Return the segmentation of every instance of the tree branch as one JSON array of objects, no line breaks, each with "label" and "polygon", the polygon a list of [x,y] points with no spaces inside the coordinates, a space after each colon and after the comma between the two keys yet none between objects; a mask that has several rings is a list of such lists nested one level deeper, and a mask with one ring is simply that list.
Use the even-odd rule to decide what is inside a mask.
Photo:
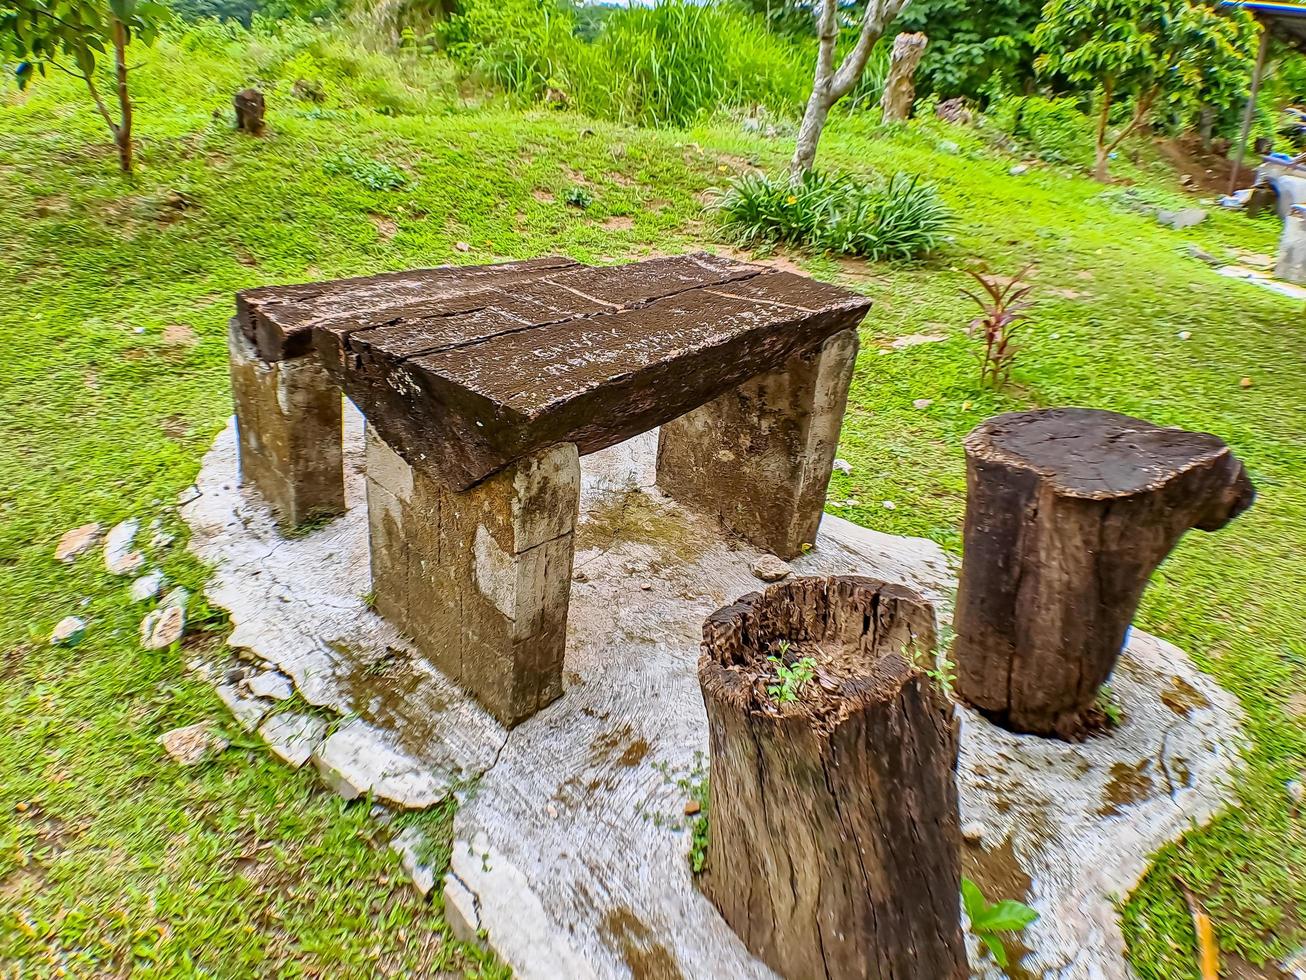
[{"label": "tree branch", "polygon": [[834,72],[834,60],[839,33],[837,14],[837,0],[821,0],[817,14],[818,53],[814,86],[814,91],[819,89],[830,80]]},{"label": "tree branch", "polygon": [[1129,122],[1117,135],[1106,149],[1108,153],[1113,151],[1145,120],[1156,97],[1158,90],[1154,89],[1144,95],[1140,96],[1135,105],[1135,110]]},{"label": "tree branch", "polygon": [[839,99],[855,86],[863,71],[872,48],[883,34],[886,25],[894,19],[910,0],[868,0],[858,39],[852,50],[846,55],[831,83],[831,89]]}]

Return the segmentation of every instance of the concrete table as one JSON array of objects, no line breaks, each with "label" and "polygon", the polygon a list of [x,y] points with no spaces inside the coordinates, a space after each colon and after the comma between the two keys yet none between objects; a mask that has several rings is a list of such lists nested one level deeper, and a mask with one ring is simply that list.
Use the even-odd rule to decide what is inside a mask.
[{"label": "concrete table", "polygon": [[664,492],[780,557],[793,558],[816,539],[857,349],[857,329],[870,301],[849,291],[757,265],[698,254],[612,267],[587,267],[563,258],[428,270],[242,293],[232,333],[232,358],[243,472],[290,521],[333,506],[340,455],[338,384],[368,419],[367,486],[376,608],[407,632],[440,670],[473,693],[500,722],[511,727],[560,696],[580,479],[579,458],[661,425],[656,482]]}]

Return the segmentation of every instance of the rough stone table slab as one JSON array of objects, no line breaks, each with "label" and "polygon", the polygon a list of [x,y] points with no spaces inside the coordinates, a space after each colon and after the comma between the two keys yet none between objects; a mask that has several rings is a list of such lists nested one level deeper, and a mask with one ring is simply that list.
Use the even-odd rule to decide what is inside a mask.
[{"label": "rough stone table slab", "polygon": [[598,451],[684,414],[861,322],[871,303],[865,296],[799,276],[704,253],[603,268],[573,267],[526,276],[510,268],[509,283],[446,296],[391,310],[319,320],[311,328],[323,363],[385,441],[411,465],[455,490],[465,490],[516,460],[557,443],[574,442],[582,455]]},{"label": "rough stone table slab", "polygon": [[[706,724],[696,671],[703,616],[759,586],[749,571],[760,552],[724,539],[717,529],[659,495],[654,486],[654,432],[585,459],[564,697],[507,734],[464,694],[407,658],[405,641],[368,610],[366,515],[361,503],[361,433],[356,414],[346,408],[346,469],[350,511],[337,523],[288,541],[236,487],[233,432],[221,434],[198,479],[199,495],[182,509],[192,528],[191,549],[215,567],[208,598],[232,612],[234,645],[246,646],[293,678],[307,700],[359,718],[376,737],[371,760],[379,773],[411,774],[418,765],[456,791],[464,778],[483,773],[477,791],[463,798],[445,896],[450,919],[488,931],[491,944],[524,978],[769,977],[693,885],[686,861],[685,796],[675,785],[706,753]],[[1010,734],[964,712],[959,772],[962,822],[982,824],[982,841],[964,854],[964,871],[997,897],[1025,898],[1043,917],[1021,937],[1030,950],[1019,962],[1029,975],[1081,980],[1127,976],[1113,901],[1133,889],[1152,852],[1225,806],[1241,740],[1237,705],[1176,648],[1136,630],[1111,684],[1127,718],[1113,736],[1073,745]],[[813,551],[793,563],[795,574],[861,574],[908,584],[945,611],[955,583],[942,552],[931,542],[879,534],[827,515]],[[382,698],[371,681],[388,672],[402,699]],[[1002,976],[970,946],[976,976]]]}]

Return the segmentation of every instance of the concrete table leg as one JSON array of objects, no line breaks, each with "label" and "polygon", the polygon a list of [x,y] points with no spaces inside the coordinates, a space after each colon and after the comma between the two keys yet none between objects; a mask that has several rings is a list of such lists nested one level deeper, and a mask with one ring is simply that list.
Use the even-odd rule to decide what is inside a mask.
[{"label": "concrete table leg", "polygon": [[367,493],[375,608],[408,634],[436,667],[471,693],[505,726],[512,727],[560,697],[580,482],[579,456],[575,444],[563,444],[528,456],[463,493],[454,492],[412,468],[368,426],[367,433]]},{"label": "concrete table leg", "polygon": [[292,528],[322,518],[337,516],[345,512],[342,448],[342,398],[339,388],[330,380],[314,355],[272,362],[262,360],[233,320],[229,332],[229,366],[237,423],[241,481],[258,489],[284,526]]},{"label": "concrete table leg", "polygon": [[801,554],[804,546],[814,542],[821,518],[858,347],[857,332],[849,330],[832,336],[818,349],[792,356],[781,368],[757,377],[661,428],[657,461],[657,484],[663,491],[686,506],[716,516],[735,533],[787,560]]},{"label": "concrete table leg", "polygon": [[1276,277],[1284,281],[1300,285],[1306,285],[1306,209],[1299,205],[1294,205],[1289,209],[1289,213],[1285,220],[1276,267]]}]

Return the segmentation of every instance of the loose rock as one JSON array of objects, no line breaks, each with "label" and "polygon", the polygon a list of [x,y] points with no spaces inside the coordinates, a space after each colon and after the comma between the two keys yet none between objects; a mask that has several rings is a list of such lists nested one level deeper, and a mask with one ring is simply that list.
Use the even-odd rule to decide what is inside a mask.
[{"label": "loose rock", "polygon": [[141,623],[141,639],[143,647],[148,650],[165,649],[181,639],[185,628],[185,612],[183,607],[175,605],[164,605],[148,614]]},{"label": "loose rock", "polygon": [[972,844],[977,844],[981,842],[985,834],[985,827],[980,821],[968,821],[961,826],[961,835],[966,842]]},{"label": "loose rock", "polygon": [[847,475],[852,473],[853,467],[848,461],[840,458],[836,458],[833,463],[833,468],[834,470]]},{"label": "loose rock", "polygon": [[1160,223],[1168,226],[1176,230],[1181,230],[1198,224],[1206,220],[1207,214],[1206,210],[1193,208],[1177,211],[1159,210],[1156,214],[1156,220]]},{"label": "loose rock", "polygon": [[921,398],[913,400],[913,407],[919,410],[923,410],[929,407],[933,404],[933,399]]},{"label": "loose rock", "polygon": [[789,576],[791,570],[788,564],[776,556],[768,554],[762,556],[755,561],[752,567],[752,575],[765,582],[777,582]]},{"label": "loose rock", "polygon": [[946,340],[946,336],[931,334],[913,334],[897,338],[889,345],[894,349],[903,349],[926,344],[942,342]]},{"label": "loose rock", "polygon": [[102,537],[103,531],[102,525],[98,523],[89,523],[68,531],[62,536],[55,549],[55,559],[62,562],[70,563],[79,555],[94,547]]},{"label": "loose rock", "polygon": [[258,697],[264,697],[281,702],[291,697],[293,693],[293,686],[290,680],[278,671],[269,670],[254,676],[248,680],[247,685],[250,693]]},{"label": "loose rock", "polygon": [[304,764],[326,734],[326,721],[311,715],[287,712],[269,717],[261,726],[258,731],[268,744],[271,751],[284,761],[297,768]]},{"label": "loose rock", "polygon": [[391,841],[390,846],[400,857],[402,866],[411,879],[413,884],[420,894],[426,896],[434,886],[434,870],[424,857],[426,837],[417,827],[410,826],[405,828]]},{"label": "loose rock", "polygon": [[164,577],[161,571],[155,570],[141,576],[133,581],[129,593],[132,602],[141,602],[159,595],[164,583]]},{"label": "loose rock", "polygon": [[54,627],[49,641],[51,645],[72,647],[78,644],[84,636],[86,628],[86,622],[77,616],[68,616],[63,619]]},{"label": "loose rock", "polygon": [[195,765],[225,750],[229,743],[217,733],[211,722],[205,721],[190,726],[174,729],[160,736],[159,741],[167,753],[179,764],[185,766]]},{"label": "loose rock", "polygon": [[128,575],[138,570],[144,562],[144,556],[138,551],[132,550],[133,541],[139,530],[139,522],[133,518],[119,523],[107,535],[104,545],[104,559],[107,570],[115,575]]}]

